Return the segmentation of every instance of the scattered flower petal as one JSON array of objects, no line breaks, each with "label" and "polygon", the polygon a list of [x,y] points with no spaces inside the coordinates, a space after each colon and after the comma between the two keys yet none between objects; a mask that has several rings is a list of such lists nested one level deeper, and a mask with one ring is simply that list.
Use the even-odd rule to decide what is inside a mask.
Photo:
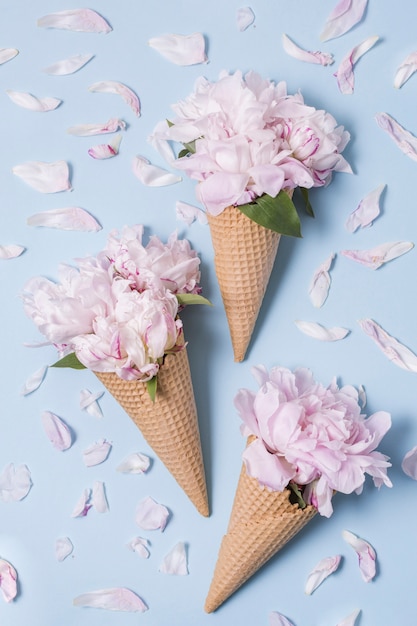
[{"label": "scattered flower petal", "polygon": [[77,502],[70,516],[74,518],[79,517],[85,517],[92,506],[90,502],[91,496],[91,489],[86,488]]},{"label": "scattered flower petal", "polygon": [[109,508],[105,491],[105,487],[103,482],[99,481],[95,481],[93,485],[92,494],[92,505],[94,506],[98,513],[103,513],[108,512]]},{"label": "scattered flower petal", "polygon": [[355,232],[358,228],[363,228],[372,225],[373,221],[377,218],[380,213],[380,208],[379,204],[381,195],[387,185],[382,184],[362,198],[358,206],[349,216],[345,224],[345,228],[351,233]]},{"label": "scattered flower petal", "polygon": [[181,201],[176,201],[176,218],[183,221],[189,225],[191,225],[196,219],[202,224],[208,224],[207,214],[201,209]]},{"label": "scattered flower petal", "polygon": [[358,610],[353,611],[350,615],[337,624],[337,626],[355,626],[355,624],[356,620],[360,613],[360,609],[356,609]]},{"label": "scattered flower petal", "polygon": [[349,334],[350,330],[340,327],[336,327],[326,328],[318,323],[296,320],[295,323],[299,330],[309,336],[313,338],[318,339],[322,341],[335,341],[340,340],[344,338]]},{"label": "scattered flower petal", "polygon": [[394,80],[394,87],[399,89],[417,70],[417,50],[407,56],[397,69]]},{"label": "scattered flower petal", "polygon": [[74,547],[71,541],[68,537],[61,537],[56,540],[55,545],[55,553],[56,559],[60,562],[64,561],[73,551]]},{"label": "scattered flower petal", "polygon": [[363,409],[365,408],[367,401],[366,392],[363,386],[361,385],[359,385],[358,392],[358,400],[361,407]]},{"label": "scattered flower petal", "polygon": [[78,136],[91,136],[111,133],[115,132],[120,129],[123,130],[126,128],[126,124],[123,120],[116,118],[110,118],[106,123],[102,124],[84,124],[78,125],[68,128],[67,133]]},{"label": "scattered flower petal", "polygon": [[168,510],[165,506],[158,503],[149,496],[141,501],[138,506],[136,512],[136,523],[144,530],[159,530],[163,531],[166,526],[168,520],[169,514]]},{"label": "scattered flower petal", "polygon": [[319,561],[308,577],[305,588],[305,593],[310,596],[326,578],[337,570],[340,564],[341,560],[341,555],[335,555],[337,556],[327,557]]},{"label": "scattered flower petal", "polygon": [[330,286],[331,280],[329,272],[331,265],[335,255],[333,253],[315,270],[309,289],[309,296],[313,306],[318,308],[322,307],[327,298]]},{"label": "scattered flower petal", "polygon": [[292,622],[289,621],[286,617],[281,614],[277,612],[271,612],[269,615],[269,626],[294,626]]},{"label": "scattered flower petal", "polygon": [[376,576],[376,553],[372,546],[368,542],[361,538],[346,530],[342,530],[342,538],[355,550],[358,556],[361,574],[365,582],[369,582]]},{"label": "scattered flower petal", "polygon": [[19,465],[16,469],[13,463],[9,463],[0,475],[0,499],[4,502],[12,502],[19,501],[25,498],[29,492],[32,486],[31,474],[26,465]]},{"label": "scattered flower petal", "polygon": [[66,10],[46,15],[39,19],[36,24],[40,27],[62,29],[78,32],[101,33],[108,33],[112,31],[111,27],[105,19],[93,10],[86,8],[78,9]]},{"label": "scattered flower petal", "polygon": [[25,247],[15,244],[8,245],[0,245],[0,259],[5,260],[19,257],[26,249]]},{"label": "scattered flower petal", "polygon": [[21,107],[32,111],[41,112],[46,112],[54,110],[62,103],[62,100],[56,98],[50,97],[38,98],[27,92],[20,92],[12,90],[6,90],[6,93],[15,104]]},{"label": "scattered flower petal", "polygon": [[412,242],[401,241],[399,242],[389,242],[381,244],[371,249],[365,250],[343,250],[339,253],[350,259],[358,262],[374,270],[376,270],[384,264],[399,257],[408,252],[415,246]]},{"label": "scattered flower petal", "polygon": [[378,113],[375,117],[376,121],[380,128],[386,132],[396,144],[403,153],[413,160],[417,162],[417,138],[408,131],[397,122],[387,113]]},{"label": "scattered flower petal", "polygon": [[95,83],[88,88],[90,92],[105,93],[110,93],[120,95],[124,101],[128,104],[135,114],[136,116],[140,117],[140,102],[138,96],[128,87],[124,84],[120,82],[107,80],[108,81],[100,81]]},{"label": "scattered flower petal", "polygon": [[405,474],[413,479],[413,480],[417,480],[417,445],[410,450],[406,453],[402,461],[401,466],[402,469]]},{"label": "scattered flower petal", "polygon": [[74,606],[97,608],[114,611],[135,612],[145,612],[148,608],[140,597],[132,591],[126,588],[109,588],[86,593],[78,596],[73,601]]},{"label": "scattered flower petal", "polygon": [[83,460],[86,466],[89,467],[95,466],[104,462],[107,458],[109,454],[112,447],[110,443],[103,439],[88,447],[83,453]]},{"label": "scattered flower petal", "polygon": [[32,215],[27,220],[27,225],[35,227],[44,227],[70,231],[95,232],[99,231],[102,227],[94,217],[87,211],[79,207],[67,207],[63,208],[49,210]]},{"label": "scattered flower petal", "polygon": [[149,558],[150,554],[148,547],[150,542],[146,539],[139,537],[134,537],[126,546],[132,551],[136,553],[141,558],[145,559]]},{"label": "scattered flower petal", "polygon": [[54,193],[68,190],[72,188],[69,181],[69,169],[68,164],[64,161],[58,161],[49,163],[38,161],[32,161],[12,167],[12,172],[23,180],[23,181],[36,190],[43,193]]},{"label": "scattered flower petal", "polygon": [[89,414],[95,417],[101,418],[103,415],[102,411],[98,403],[98,399],[102,397],[103,393],[102,391],[93,393],[86,389],[82,389],[80,393],[80,408],[85,411]]},{"label": "scattered flower petal", "polygon": [[7,603],[11,602],[15,598],[17,594],[17,573],[14,567],[7,561],[3,559],[0,559],[0,588],[2,592],[3,598]]},{"label": "scattered flower petal", "polygon": [[207,62],[207,57],[205,51],[205,41],[204,36],[197,32],[190,35],[185,35],[169,34],[151,38],[148,42],[151,47],[159,52],[166,59],[175,64],[182,66],[186,66],[203,63]]},{"label": "scattered flower petal", "polygon": [[66,59],[58,61],[44,69],[43,71],[48,74],[53,75],[67,75],[72,74],[76,72],[86,65],[94,56],[93,54],[79,54],[70,57]]},{"label": "scattered flower petal", "polygon": [[53,413],[49,411],[44,411],[41,416],[42,424],[48,438],[54,447],[58,450],[63,451],[69,449],[72,444],[72,435],[70,429],[63,421],[63,420]]},{"label": "scattered flower petal", "polygon": [[392,337],[375,322],[371,319],[364,318],[358,322],[362,329],[377,345],[382,351],[393,363],[401,368],[412,372],[417,373],[417,356],[412,351]]},{"label": "scattered flower petal", "polygon": [[338,4],[335,7],[326,20],[324,28],[320,36],[320,41],[326,41],[341,36],[355,26],[362,18],[367,5],[367,0],[339,0]]},{"label": "scattered flower petal", "polygon": [[164,169],[152,164],[146,159],[144,157],[136,156],[133,161],[133,171],[135,175],[140,181],[143,184],[147,186],[156,187],[171,185],[176,183],[181,182],[182,178]]},{"label": "scattered flower petal", "polygon": [[13,48],[1,48],[0,51],[0,65],[9,61],[13,59],[19,52],[17,49]]},{"label": "scattered flower petal", "polygon": [[371,36],[352,49],[342,60],[335,74],[339,88],[342,94],[348,95],[353,93],[354,89],[354,74],[353,70],[354,66],[362,56],[372,48],[379,39],[379,36]]},{"label": "scattered flower petal", "polygon": [[245,31],[250,25],[252,25],[255,19],[255,15],[253,11],[248,5],[244,7],[238,8],[236,15],[237,28],[241,32]]},{"label": "scattered flower petal", "polygon": [[119,153],[119,148],[122,138],[119,133],[110,144],[102,144],[96,145],[92,147],[88,150],[88,153],[92,158],[101,160],[111,158],[115,156]]},{"label": "scattered flower petal", "polygon": [[49,366],[43,366],[37,370],[32,374],[28,378],[25,383],[20,394],[25,396],[28,395],[39,388],[45,378]]},{"label": "scattered flower petal", "polygon": [[144,473],[149,469],[150,465],[150,458],[144,454],[138,453],[132,453],[121,462],[116,468],[116,470],[123,473],[136,474],[140,474]]},{"label": "scattered flower petal", "polygon": [[332,54],[318,51],[313,52],[305,50],[297,45],[285,34],[282,35],[282,40],[284,51],[289,55],[301,61],[326,66],[330,65],[334,63],[334,59]]},{"label": "scattered flower petal", "polygon": [[186,550],[184,542],[178,542],[164,558],[158,570],[162,573],[176,575],[188,575],[187,558]]}]

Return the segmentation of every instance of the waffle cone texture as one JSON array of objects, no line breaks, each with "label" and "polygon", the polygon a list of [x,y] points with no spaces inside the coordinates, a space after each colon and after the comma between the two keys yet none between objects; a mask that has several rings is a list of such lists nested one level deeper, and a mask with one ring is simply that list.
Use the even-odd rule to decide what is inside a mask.
[{"label": "waffle cone texture", "polygon": [[273,492],[261,487],[257,480],[248,475],[243,464],[238,484],[228,527],[220,547],[217,562],[205,605],[205,611],[209,613],[214,611],[296,535],[316,513],[316,509],[310,505],[303,509],[289,502],[290,491],[286,489],[282,492]]},{"label": "waffle cone texture", "polygon": [[152,449],[170,472],[201,514],[205,516],[209,515],[207,492],[197,414],[186,346],[179,353],[167,355],[158,375],[158,385],[155,402],[151,400],[145,383],[138,381],[124,381],[114,373],[95,373],[95,374],[135,423]]}]

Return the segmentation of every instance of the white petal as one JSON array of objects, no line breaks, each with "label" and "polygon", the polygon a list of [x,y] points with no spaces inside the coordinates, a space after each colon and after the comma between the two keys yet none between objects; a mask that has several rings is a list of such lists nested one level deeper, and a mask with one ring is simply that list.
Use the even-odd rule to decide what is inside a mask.
[{"label": "white petal", "polygon": [[323,305],[327,298],[330,286],[331,280],[329,272],[331,265],[335,255],[333,253],[315,270],[309,288],[309,296],[313,306],[319,308]]},{"label": "white petal", "polygon": [[139,537],[134,537],[126,546],[132,551],[136,553],[141,558],[145,559],[149,558],[150,554],[148,547],[150,542],[146,539]]},{"label": "white petal", "polygon": [[386,132],[396,144],[403,153],[413,160],[417,162],[417,138],[408,131],[389,115],[386,113],[378,113],[375,117],[376,121],[380,128]]},{"label": "white petal", "polygon": [[417,52],[413,52],[407,56],[398,68],[395,75],[394,82],[394,88],[401,88],[404,83],[416,72],[417,68]]},{"label": "white petal", "polygon": [[327,19],[323,30],[319,38],[324,41],[341,36],[358,23],[362,18],[367,5],[367,0],[340,0]]},{"label": "white petal", "polygon": [[86,488],[77,502],[71,514],[71,517],[85,517],[92,506],[90,503],[91,495],[91,489]]},{"label": "white petal", "polygon": [[0,588],[2,592],[3,598],[7,603],[11,602],[16,597],[17,593],[17,581],[18,577],[15,569],[10,562],[0,558]]},{"label": "white petal", "polygon": [[136,474],[140,474],[144,473],[149,469],[150,465],[150,458],[144,454],[138,453],[132,453],[121,462],[116,468],[117,471],[124,473]]},{"label": "white petal", "polygon": [[83,451],[83,458],[84,464],[88,467],[95,466],[104,462],[107,458],[109,454],[112,447],[110,443],[103,439],[93,444]]},{"label": "white petal", "polygon": [[411,242],[402,241],[398,242],[389,242],[381,244],[371,249],[365,250],[343,250],[339,253],[350,259],[358,262],[374,270],[377,269],[386,263],[397,258],[410,251],[415,245]]},{"label": "white petal", "polygon": [[203,35],[198,32],[188,35],[168,34],[152,38],[148,42],[151,47],[159,52],[166,59],[173,63],[181,66],[185,66],[203,63],[207,62],[207,57],[205,51],[205,40]]},{"label": "white petal", "polygon": [[55,553],[56,559],[60,562],[64,561],[73,551],[74,547],[71,541],[68,537],[61,537],[56,540],[55,545]]},{"label": "white petal", "polygon": [[72,435],[70,429],[63,421],[63,420],[53,413],[49,411],[44,411],[41,415],[42,424],[48,438],[56,449],[62,451],[69,449],[72,444]]},{"label": "white petal", "polygon": [[412,372],[417,373],[417,356],[408,348],[399,342],[385,331],[375,322],[371,319],[365,319],[359,320],[358,322],[362,329],[377,345],[387,357],[396,365],[401,368]]},{"label": "white petal", "polygon": [[97,232],[102,228],[96,219],[87,211],[79,207],[66,207],[64,208],[54,209],[38,213],[31,216],[27,219],[27,225],[37,227],[44,227],[70,231]]},{"label": "white petal", "polygon": [[37,370],[32,374],[28,378],[25,383],[21,391],[21,395],[27,395],[38,389],[41,384],[45,378],[49,366],[43,366]]},{"label": "white petal", "polygon": [[7,245],[0,245],[0,259],[5,260],[9,259],[16,258],[22,254],[26,249],[25,247],[15,244],[11,244]]},{"label": "white petal", "polygon": [[111,158],[115,156],[119,153],[119,148],[121,140],[121,136],[119,133],[110,144],[102,144],[91,147],[88,151],[88,153],[92,158],[99,159],[106,159]]},{"label": "white petal", "polygon": [[40,27],[61,29],[79,32],[102,33],[109,33],[112,29],[106,20],[96,12],[87,8],[66,10],[46,15],[39,19],[36,24]]},{"label": "white petal", "polygon": [[237,28],[241,32],[245,31],[255,20],[255,16],[251,7],[247,6],[238,9],[236,15]]},{"label": "white petal", "polygon": [[359,403],[362,409],[364,409],[367,403],[367,399],[366,392],[363,386],[361,385],[359,385],[358,392],[358,397]]},{"label": "white petal", "polygon": [[183,221],[189,225],[191,225],[196,219],[202,224],[207,224],[208,222],[206,213],[202,209],[181,201],[176,201],[176,218]]},{"label": "white petal", "polygon": [[139,596],[132,591],[126,588],[110,588],[90,592],[80,595],[73,600],[73,606],[98,608],[115,611],[134,612],[144,612],[148,608]]},{"label": "white petal", "polygon": [[417,480],[417,445],[410,450],[406,453],[402,461],[401,466],[403,472],[414,480]]},{"label": "white petal", "polygon": [[6,90],[6,93],[12,101],[19,106],[32,111],[41,112],[46,112],[54,110],[61,104],[62,100],[56,98],[50,97],[39,98],[27,92],[20,92],[12,90]]},{"label": "white petal", "polygon": [[1,48],[0,51],[0,65],[9,61],[13,59],[19,52],[17,49],[13,48]]},{"label": "white petal", "polygon": [[355,535],[349,531],[343,529],[342,534],[343,539],[357,552],[361,574],[365,582],[369,582],[376,576],[376,553],[372,546],[366,541]]},{"label": "white petal", "polygon": [[379,39],[379,36],[371,36],[352,49],[348,53],[342,60],[335,75],[338,83],[339,89],[342,94],[352,94],[354,90],[354,74],[353,70],[354,66],[362,56],[372,48]]},{"label": "white petal", "polygon": [[88,88],[90,92],[109,93],[120,95],[124,101],[128,104],[135,114],[136,116],[140,116],[140,102],[138,96],[127,86],[120,82],[107,80],[109,81],[101,81],[95,83]]},{"label": "white petal", "polygon": [[380,213],[380,208],[379,204],[381,195],[387,185],[383,184],[369,193],[363,198],[361,200],[357,208],[349,216],[345,224],[345,228],[350,232],[354,232],[359,228],[363,228],[372,225],[373,221],[377,218]]},{"label": "white petal", "polygon": [[70,57],[66,59],[58,61],[44,69],[43,71],[48,74],[53,75],[67,75],[72,74],[76,72],[86,65],[94,56],[93,54],[79,54]]},{"label": "white petal", "polygon": [[109,509],[108,504],[106,496],[104,483],[100,481],[95,481],[93,485],[92,494],[92,505],[94,506],[98,513],[106,513]]},{"label": "white petal", "polygon": [[68,128],[67,133],[78,136],[91,136],[111,133],[115,132],[120,129],[123,130],[126,128],[126,124],[123,120],[116,118],[110,118],[106,123],[102,124],[84,124],[78,125]]},{"label": "white petal", "polygon": [[312,571],[309,575],[305,587],[305,593],[310,596],[317,588],[326,578],[337,570],[340,564],[341,560],[341,555],[335,555],[337,556],[327,557],[319,561]]},{"label": "white petal", "polygon": [[98,399],[102,397],[104,392],[100,391],[100,392],[93,393],[86,389],[82,389],[80,393],[80,408],[85,411],[89,414],[95,417],[101,418],[103,415],[102,411],[98,403]]},{"label": "white petal", "polygon": [[348,616],[340,622],[338,622],[337,626],[355,626],[355,624],[356,620],[360,613],[360,609],[358,609],[354,611]]},{"label": "white petal", "polygon": [[350,331],[347,329],[340,327],[336,327],[326,328],[318,323],[296,320],[295,323],[299,330],[311,337],[323,341],[335,341],[340,340],[346,337]]},{"label": "white petal", "polygon": [[166,170],[151,164],[146,158],[137,156],[133,160],[133,171],[136,177],[146,186],[157,187],[170,185],[181,182],[182,178],[169,172]]},{"label": "white petal", "polygon": [[301,61],[326,66],[333,64],[334,60],[333,55],[329,53],[325,53],[318,51],[313,52],[305,50],[297,45],[284,33],[282,36],[283,50],[289,55]]},{"label": "white petal", "polygon": [[186,550],[184,542],[178,542],[164,558],[158,570],[162,573],[176,575],[188,575],[187,558]]},{"label": "white petal", "polygon": [[19,465],[16,469],[13,463],[9,463],[0,475],[0,499],[4,502],[20,501],[26,497],[32,486],[31,474],[26,465]]},{"label": "white petal", "polygon": [[140,527],[145,530],[155,530],[159,529],[163,531],[167,523],[169,515],[168,509],[165,506],[158,503],[149,496],[140,502],[137,508],[135,520]]},{"label": "white petal", "polygon": [[49,163],[38,161],[32,161],[12,167],[12,172],[23,180],[30,186],[36,190],[43,193],[53,193],[70,190],[71,186],[69,180],[69,171],[68,164],[64,161],[58,161]]},{"label": "white petal", "polygon": [[269,615],[269,626],[294,626],[292,622],[289,621],[286,617],[281,614],[277,612],[271,612]]}]

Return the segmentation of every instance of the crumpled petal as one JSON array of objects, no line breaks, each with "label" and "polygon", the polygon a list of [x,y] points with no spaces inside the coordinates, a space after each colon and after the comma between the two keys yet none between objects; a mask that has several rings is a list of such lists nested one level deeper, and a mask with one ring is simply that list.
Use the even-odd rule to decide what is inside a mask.
[{"label": "crumpled petal", "polygon": [[372,225],[373,221],[377,218],[380,213],[380,197],[386,186],[385,184],[382,184],[362,198],[358,206],[349,216],[345,223],[346,230],[353,233],[359,228],[363,228]]},{"label": "crumpled petal", "polygon": [[396,365],[401,368],[412,372],[417,373],[417,355],[390,335],[371,319],[366,318],[358,321],[359,324],[362,329],[377,345],[387,357]]},{"label": "crumpled petal", "polygon": [[91,502],[94,507],[98,513],[103,513],[108,512],[109,508],[106,495],[104,482],[100,481],[95,481],[93,485],[92,491]]},{"label": "crumpled petal", "polygon": [[187,557],[186,548],[184,542],[178,542],[164,558],[158,570],[162,573],[176,575],[188,575]]},{"label": "crumpled petal", "polygon": [[29,394],[38,389],[44,380],[49,366],[43,366],[37,370],[27,378],[23,387],[20,394],[25,396]]},{"label": "crumpled petal", "polygon": [[252,25],[255,19],[255,15],[253,11],[248,5],[244,7],[238,8],[236,15],[236,21],[238,30],[241,32],[245,31],[250,25]]},{"label": "crumpled petal", "polygon": [[32,486],[31,474],[27,466],[23,464],[19,465],[16,469],[14,463],[9,463],[3,470],[0,476],[0,499],[4,502],[13,502],[22,500],[27,496]]},{"label": "crumpled petal", "polygon": [[361,20],[366,8],[368,0],[339,0],[338,4],[335,7],[326,20],[323,30],[320,36],[320,41],[327,41],[340,36],[347,32]]},{"label": "crumpled petal", "polygon": [[158,503],[149,496],[141,501],[137,507],[135,521],[144,530],[159,530],[163,531],[166,526],[168,520],[169,514],[168,510],[165,506]]},{"label": "crumpled petal", "polygon": [[354,611],[348,616],[340,622],[338,622],[337,626],[355,626],[355,624],[356,620],[360,613],[360,609],[357,609]]},{"label": "crumpled petal", "polygon": [[69,449],[72,444],[72,436],[71,431],[62,419],[50,411],[44,411],[41,415],[41,419],[44,430],[49,440],[56,449],[62,451]]},{"label": "crumpled petal", "polygon": [[5,260],[9,259],[16,258],[22,254],[26,249],[25,247],[15,244],[11,244],[7,245],[0,245],[0,259]]},{"label": "crumpled petal", "polygon": [[27,220],[27,225],[35,227],[44,227],[70,231],[97,232],[103,228],[94,217],[87,211],[79,207],[66,207],[64,208],[54,209],[41,212],[30,216]]},{"label": "crumpled petal", "polygon": [[74,55],[66,59],[58,61],[47,67],[43,71],[48,74],[53,75],[67,75],[72,74],[76,72],[86,65],[94,56],[94,54],[77,54],[79,55]]},{"label": "crumpled petal", "polygon": [[89,148],[88,153],[92,158],[101,160],[111,158],[118,155],[121,141],[122,138],[120,134],[118,134],[111,143],[105,144],[101,144],[93,146]]},{"label": "crumpled petal", "polygon": [[111,588],[98,590],[82,594],[76,597],[73,601],[74,606],[96,608],[115,611],[134,612],[145,612],[148,608],[141,598],[135,593],[129,589],[121,587],[119,588]]},{"label": "crumpled petal", "polygon": [[333,260],[335,256],[333,252],[315,271],[309,287],[309,296],[313,306],[319,308],[323,305],[327,298],[331,282],[329,271]]},{"label": "crumpled petal", "polygon": [[60,562],[64,561],[73,551],[74,547],[71,541],[68,537],[61,537],[56,540],[55,545],[55,553],[56,559]]},{"label": "crumpled petal", "polygon": [[21,107],[32,111],[41,112],[46,112],[54,110],[62,103],[62,100],[51,97],[47,97],[39,98],[29,93],[10,90],[6,90],[6,93],[15,104]]},{"label": "crumpled petal", "polygon": [[299,330],[305,334],[313,338],[323,341],[335,341],[340,340],[344,338],[349,334],[350,330],[340,327],[335,327],[327,328],[317,323],[298,320],[296,320],[295,323]]},{"label": "crumpled petal", "polygon": [[144,157],[136,156],[133,160],[133,171],[135,175],[140,181],[143,184],[147,186],[156,187],[171,185],[176,183],[181,182],[182,178],[164,169],[152,164],[146,159]]},{"label": "crumpled petal", "polygon": [[53,193],[70,190],[71,186],[69,180],[69,168],[67,162],[63,161],[58,161],[49,163],[38,161],[32,161],[17,165],[12,168],[12,172],[19,177],[30,186],[41,193]]},{"label": "crumpled petal", "polygon": [[80,393],[80,408],[85,411],[89,414],[95,417],[101,418],[103,415],[102,411],[98,403],[98,399],[101,398],[104,392],[100,391],[100,392],[93,393],[86,389],[82,389]]},{"label": "crumpled petal", "polygon": [[337,570],[341,561],[341,555],[334,555],[336,556],[326,557],[319,561],[309,575],[305,587],[305,593],[310,596],[326,578]]},{"label": "crumpled petal", "polygon": [[107,80],[105,81],[100,81],[95,83],[88,88],[89,92],[108,93],[120,95],[124,101],[128,104],[136,116],[140,117],[140,102],[138,97],[131,89],[121,82]]},{"label": "crumpled petal", "polygon": [[340,92],[345,95],[352,94],[354,90],[354,74],[353,70],[354,66],[362,56],[372,48],[379,39],[379,36],[371,36],[350,50],[346,56],[342,60],[335,75]]},{"label": "crumpled petal", "polygon": [[94,10],[87,8],[73,9],[52,13],[41,17],[37,22],[38,27],[52,28],[68,30],[78,32],[101,33],[108,33],[112,31],[111,27],[105,19]]},{"label": "crumpled petal", "polygon": [[0,51],[0,65],[9,61],[13,59],[19,52],[17,49],[13,48],[1,48]]},{"label": "crumpled petal", "polygon": [[68,133],[76,136],[91,136],[116,132],[118,129],[123,130],[126,128],[126,124],[123,120],[116,118],[110,118],[106,123],[102,124],[82,124],[70,127],[67,130]]},{"label": "crumpled petal", "polygon": [[292,622],[289,621],[286,617],[281,614],[277,612],[271,612],[269,615],[269,626],[294,626]]},{"label": "crumpled petal", "polygon": [[70,516],[74,518],[79,517],[85,517],[90,509],[94,506],[90,503],[91,497],[91,490],[87,488],[83,490],[83,492],[76,504]]},{"label": "crumpled petal", "polygon": [[0,588],[2,592],[3,598],[7,603],[11,602],[16,597],[17,593],[17,582],[18,576],[16,571],[12,564],[4,559],[0,559]]},{"label": "crumpled petal", "polygon": [[417,50],[407,56],[397,69],[394,80],[394,88],[401,88],[404,83],[416,72],[417,68]]},{"label": "crumpled petal", "polygon": [[358,262],[374,270],[376,270],[384,264],[399,257],[408,252],[415,246],[412,242],[402,241],[397,242],[387,242],[374,247],[374,248],[366,250],[341,250],[340,254],[350,259]]},{"label": "crumpled petal", "polygon": [[334,59],[332,54],[318,51],[308,51],[300,47],[296,44],[284,33],[282,37],[283,48],[286,53],[300,61],[327,66],[334,63]]},{"label": "crumpled petal", "polygon": [[176,65],[185,66],[193,65],[207,62],[207,57],[205,51],[205,40],[203,35],[198,32],[189,35],[167,34],[151,38],[148,43],[152,48],[156,50],[165,58]]},{"label": "crumpled petal", "polygon": [[102,439],[97,442],[93,444],[83,451],[83,460],[86,467],[90,467],[95,466],[104,462],[107,458],[111,450],[112,445],[107,441]]},{"label": "crumpled petal", "polygon": [[127,545],[129,549],[137,554],[141,558],[145,559],[149,558],[150,554],[148,547],[149,546],[149,542],[147,539],[137,536],[130,541]]},{"label": "crumpled petal", "polygon": [[399,149],[412,160],[417,161],[417,138],[408,131],[395,120],[387,113],[377,113],[375,119],[380,128],[386,132],[396,144]]},{"label": "crumpled petal", "polygon": [[208,222],[207,216],[205,212],[199,208],[189,204],[181,201],[176,201],[176,218],[183,221],[189,225],[191,225],[196,219],[202,224],[207,224]]},{"label": "crumpled petal", "polygon": [[401,466],[402,469],[405,474],[413,479],[413,480],[417,480],[417,445],[410,450],[406,453],[402,461]]},{"label": "crumpled petal", "polygon": [[116,470],[122,473],[136,474],[140,474],[144,473],[149,469],[150,465],[150,459],[147,455],[140,453],[132,453],[123,460],[116,468]]},{"label": "crumpled petal", "polygon": [[355,550],[358,556],[361,575],[365,582],[369,582],[376,576],[376,553],[372,546],[366,541],[347,530],[342,530],[342,538]]}]

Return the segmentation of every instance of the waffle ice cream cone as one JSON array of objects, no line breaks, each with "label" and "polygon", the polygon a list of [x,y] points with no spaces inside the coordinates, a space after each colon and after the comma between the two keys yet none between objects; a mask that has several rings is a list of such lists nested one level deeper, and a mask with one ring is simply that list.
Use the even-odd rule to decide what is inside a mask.
[{"label": "waffle ice cream cone", "polygon": [[305,525],[316,513],[316,509],[310,505],[303,509],[289,502],[290,491],[287,489],[282,492],[272,492],[259,486],[258,481],[247,474],[245,466],[243,464],[237,488],[227,532],[222,541],[213,577],[205,605],[205,610],[209,613],[215,610],[302,529]]},{"label": "waffle ice cream cone", "polygon": [[167,355],[158,375],[158,385],[155,402],[151,400],[145,383],[138,381],[124,381],[114,373],[94,373],[136,424],[148,443],[202,515],[209,516],[207,492],[197,414],[186,347],[174,355]]}]

